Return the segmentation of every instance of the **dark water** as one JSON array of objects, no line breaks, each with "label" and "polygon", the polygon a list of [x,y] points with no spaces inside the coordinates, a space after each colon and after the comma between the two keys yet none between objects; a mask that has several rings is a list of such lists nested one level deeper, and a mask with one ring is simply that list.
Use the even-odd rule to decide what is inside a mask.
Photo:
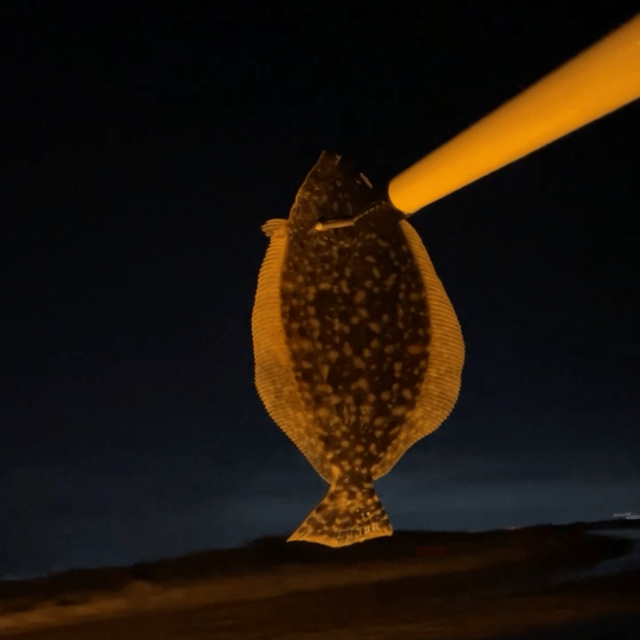
[{"label": "dark water", "polygon": [[640,636],[640,615],[630,614],[602,617],[588,623],[581,623],[550,631],[538,631],[515,635],[494,636],[489,640],[638,640]]},{"label": "dark water", "polygon": [[[564,582],[578,580],[586,578],[607,576],[640,569],[640,529],[628,528],[630,529],[607,529],[595,530],[584,534],[587,535],[596,535],[621,537],[636,542],[633,548],[627,555],[617,558],[603,561],[593,566],[586,569],[571,571],[561,575],[555,579],[554,584],[560,584]],[[638,637],[640,640],[640,628],[638,631]]]}]

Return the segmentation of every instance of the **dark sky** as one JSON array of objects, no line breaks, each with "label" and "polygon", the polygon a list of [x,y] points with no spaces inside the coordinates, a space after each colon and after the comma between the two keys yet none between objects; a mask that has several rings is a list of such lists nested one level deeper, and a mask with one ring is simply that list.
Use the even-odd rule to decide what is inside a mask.
[{"label": "dark sky", "polygon": [[[248,4],[176,3],[123,11],[61,10],[58,2],[2,2],[2,183],[0,191],[1,325],[0,390],[0,575],[24,575],[56,568],[130,562],[237,544],[262,535],[291,533],[323,495],[326,484],[267,415],[254,390],[250,316],[258,270],[268,243],[259,228],[266,219],[287,216],[297,189],[323,149],[346,155],[376,184],[381,184],[631,17],[636,3],[611,3],[576,13],[555,3],[451,2],[419,11],[373,10],[370,3],[315,14],[302,2],[296,13],[252,9]],[[638,248],[640,104],[635,103],[422,210],[412,218],[457,311],[467,348],[460,399],[452,415],[436,432],[413,447],[376,486],[395,528],[481,529],[598,519],[640,507],[640,441]]]}]

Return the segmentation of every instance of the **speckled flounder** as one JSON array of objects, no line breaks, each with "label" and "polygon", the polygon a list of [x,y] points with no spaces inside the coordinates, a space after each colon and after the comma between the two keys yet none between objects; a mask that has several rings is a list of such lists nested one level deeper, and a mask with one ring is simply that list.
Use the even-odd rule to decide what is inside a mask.
[{"label": "speckled flounder", "polygon": [[269,220],[262,228],[271,240],[260,271],[252,321],[256,388],[268,412],[330,486],[325,497],[289,538],[338,547],[393,533],[392,528],[372,482],[387,473],[412,444],[435,430],[450,413],[459,393],[464,347],[459,325],[450,302],[417,233],[402,215],[368,181],[336,156],[324,151],[300,187],[288,219]]}]

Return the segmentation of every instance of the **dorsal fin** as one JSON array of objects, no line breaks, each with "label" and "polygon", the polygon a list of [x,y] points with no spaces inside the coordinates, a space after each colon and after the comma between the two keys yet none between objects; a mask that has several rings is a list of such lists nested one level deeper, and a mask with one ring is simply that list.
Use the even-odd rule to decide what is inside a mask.
[{"label": "dorsal fin", "polygon": [[252,331],[255,365],[255,382],[258,393],[270,416],[299,448],[321,477],[330,482],[330,470],[320,454],[320,441],[310,428],[307,412],[301,400],[297,383],[293,372],[294,368],[286,342],[282,320],[280,288],[283,262],[287,247],[287,237],[286,220],[271,220],[262,227],[271,240],[260,270],[257,290],[252,317]]}]

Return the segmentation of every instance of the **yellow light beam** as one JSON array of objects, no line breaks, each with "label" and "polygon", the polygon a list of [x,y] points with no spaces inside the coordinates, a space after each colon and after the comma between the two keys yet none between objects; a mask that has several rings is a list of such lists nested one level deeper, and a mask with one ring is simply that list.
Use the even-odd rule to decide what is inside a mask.
[{"label": "yellow light beam", "polygon": [[639,98],[640,94],[640,13],[628,22],[545,77],[398,175],[390,182],[388,192],[391,203],[401,211],[410,214],[470,183]]}]

